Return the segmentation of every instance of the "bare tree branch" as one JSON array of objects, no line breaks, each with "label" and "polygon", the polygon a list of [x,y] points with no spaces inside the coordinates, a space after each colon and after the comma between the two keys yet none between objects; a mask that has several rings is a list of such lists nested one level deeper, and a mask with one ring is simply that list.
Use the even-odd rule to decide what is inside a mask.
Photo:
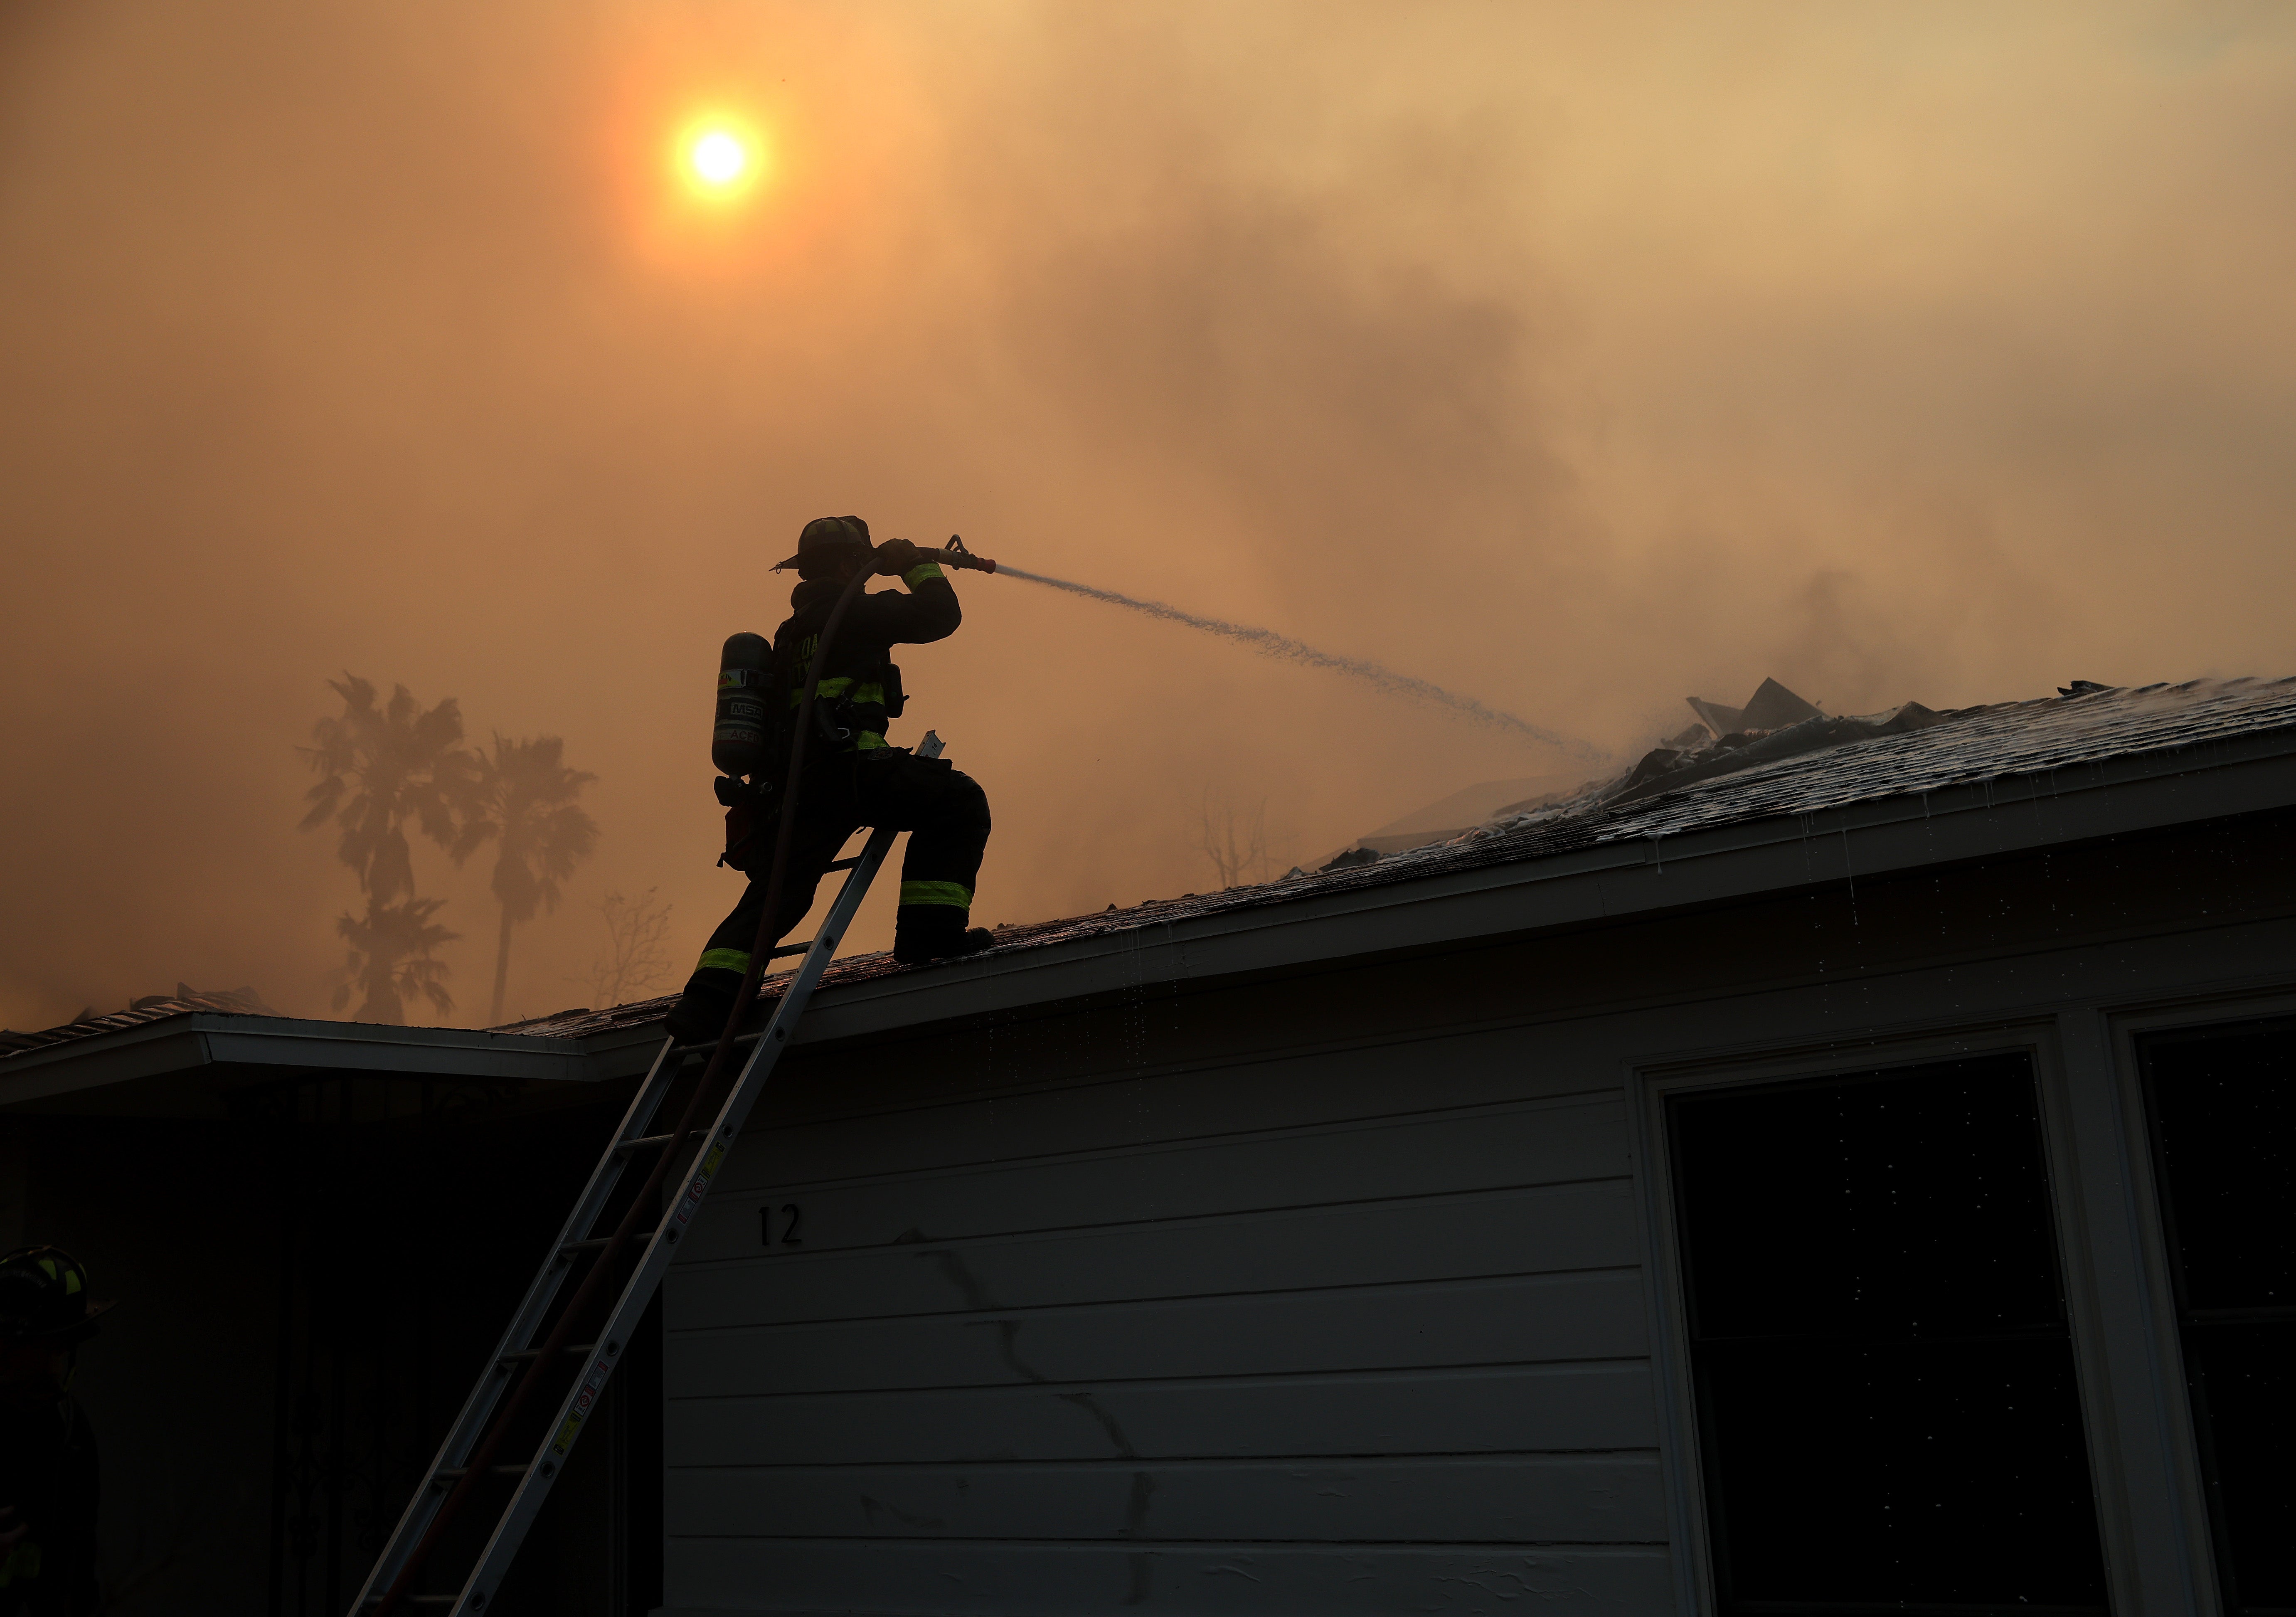
[{"label": "bare tree branch", "polygon": [[1267,879],[1268,866],[1264,825],[1266,800],[1262,798],[1248,820],[1241,822],[1234,804],[1224,798],[1217,812],[1212,804],[1210,789],[1207,786],[1202,805],[1199,846],[1214,865],[1221,889]]},{"label": "bare tree branch", "polygon": [[570,979],[586,989],[592,1006],[604,1009],[641,997],[670,973],[674,963],[668,946],[671,907],[658,900],[653,888],[632,899],[611,891],[598,907],[608,931],[608,948],[586,974]]}]

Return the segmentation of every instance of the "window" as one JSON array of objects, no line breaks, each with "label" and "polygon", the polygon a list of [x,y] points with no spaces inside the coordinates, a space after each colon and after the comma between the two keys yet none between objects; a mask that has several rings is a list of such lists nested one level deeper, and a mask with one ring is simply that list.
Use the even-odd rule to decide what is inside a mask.
[{"label": "window", "polygon": [[2217,1548],[2218,1579],[2228,1611],[2254,1616],[2296,1610],[2296,1022],[2259,1023],[2153,1036],[2139,1047],[2186,1375]]},{"label": "window", "polygon": [[2104,1580],[2046,1171],[2036,1088],[2028,1058],[2013,1055],[1787,1085],[1677,1095],[1668,1104],[1694,1385],[1718,1596],[1726,1613],[2103,1611]]}]

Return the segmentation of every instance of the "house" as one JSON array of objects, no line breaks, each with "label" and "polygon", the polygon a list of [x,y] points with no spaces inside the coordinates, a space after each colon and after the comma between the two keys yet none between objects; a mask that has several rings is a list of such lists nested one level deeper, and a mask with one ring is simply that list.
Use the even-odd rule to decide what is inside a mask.
[{"label": "house", "polygon": [[[2296,1603],[2296,1500],[2284,1480],[2296,1243],[2296,681],[2228,680],[1798,724],[1646,759],[1616,791],[1529,808],[1447,842],[1312,876],[1005,932],[987,955],[919,971],[866,956],[837,965],[664,1286],[657,1367],[636,1367],[586,1482],[570,1475],[529,1564],[534,1610],[931,1613],[1562,1611],[2265,1613]],[[295,1356],[388,1314],[426,1265],[441,1293],[421,1358],[433,1426],[488,1342],[477,1320],[525,1265],[659,1040],[660,1001],[470,1035],[185,1013],[53,1042],[0,1061],[0,1099],[27,1230],[89,1229],[89,1259],[158,1318],[208,1321],[87,1371],[99,1431],[165,1467],[146,1426],[188,1377],[210,1472],[174,1482],[271,1501],[250,1555],[317,1586],[308,1539],[346,1559],[421,1468],[348,1443],[332,1482],[296,1467],[300,1436],[373,1394],[362,1369],[309,1378]],[[435,1207],[451,1202],[368,1290],[310,1277],[311,1197]],[[335,1238],[372,1253],[400,1226],[380,1215]],[[238,1256],[225,1299],[208,1282],[219,1231]]]}]

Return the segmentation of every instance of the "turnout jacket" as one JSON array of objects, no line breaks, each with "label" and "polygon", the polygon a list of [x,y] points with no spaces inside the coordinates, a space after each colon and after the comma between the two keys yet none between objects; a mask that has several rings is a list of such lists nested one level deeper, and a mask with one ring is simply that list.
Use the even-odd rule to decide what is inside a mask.
[{"label": "turnout jacket", "polygon": [[17,1514],[8,1521],[31,1530],[10,1550],[0,1550],[0,1617],[84,1617],[98,1609],[95,1559],[99,1472],[94,1440],[86,1418],[69,1396],[25,1407],[0,1406],[0,1505],[12,1505]]},{"label": "turnout jacket", "polygon": [[[816,698],[835,726],[850,732],[840,751],[864,753],[886,747],[885,730],[905,701],[890,653],[893,644],[933,643],[947,637],[960,626],[961,610],[955,593],[937,563],[924,561],[901,575],[908,593],[865,591],[849,607],[830,650]],[[817,579],[800,582],[791,594],[792,615],[775,631],[775,683],[783,688],[788,710],[793,713],[802,700],[802,682],[842,584]]]}]

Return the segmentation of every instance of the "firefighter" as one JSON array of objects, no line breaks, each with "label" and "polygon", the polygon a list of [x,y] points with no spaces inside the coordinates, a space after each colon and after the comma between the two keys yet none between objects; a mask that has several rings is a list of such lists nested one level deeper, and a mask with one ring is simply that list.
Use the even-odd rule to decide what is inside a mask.
[{"label": "firefighter", "polygon": [[[827,617],[848,583],[863,571],[898,576],[908,592],[865,592],[850,603],[828,651],[816,702],[829,722],[811,735],[780,907],[766,936],[775,943],[808,913],[821,877],[854,832],[862,825],[909,831],[896,918],[894,958],[913,964],[972,953],[992,941],[988,930],[968,927],[971,903],[991,822],[982,788],[944,759],[928,759],[886,742],[885,730],[903,703],[890,647],[944,640],[960,625],[960,603],[941,569],[903,538],[873,546],[863,519],[848,516],[813,520],[801,531],[797,553],[775,567],[799,571],[790,615],[775,636],[775,686],[767,700],[793,713]],[[752,877],[741,900],[712,935],[666,1026],[681,1043],[714,1039],[722,1032],[749,966],[769,876],[773,831],[768,825],[729,851],[728,861]]]},{"label": "firefighter", "polygon": [[98,1607],[95,1555],[99,1475],[95,1444],[87,1419],[70,1393],[78,1346],[95,1334],[95,1318],[113,1305],[92,1300],[86,1268],[59,1248],[34,1245],[0,1257],[0,1617],[83,1617]]}]

